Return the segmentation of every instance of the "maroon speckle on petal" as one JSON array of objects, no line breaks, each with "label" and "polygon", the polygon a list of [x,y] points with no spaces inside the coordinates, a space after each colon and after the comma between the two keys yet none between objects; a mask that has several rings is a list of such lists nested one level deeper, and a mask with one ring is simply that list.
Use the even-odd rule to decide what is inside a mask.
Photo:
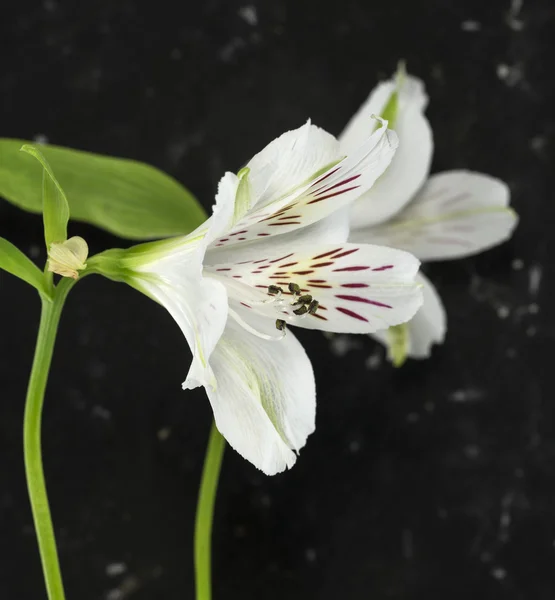
[{"label": "maroon speckle on petal", "polygon": [[310,274],[314,272],[313,270],[306,270],[304,271],[297,271],[293,272],[293,274],[298,275],[305,275]]},{"label": "maroon speckle on petal", "polygon": [[271,223],[267,226],[275,226],[290,225],[294,225],[301,224],[301,222],[300,221],[284,222],[286,221],[282,222],[279,222]]},{"label": "maroon speckle on petal", "polygon": [[[360,174],[357,174],[338,183],[326,188],[323,193],[325,193],[351,182],[351,181],[355,180],[361,176]],[[320,190],[317,190],[314,194],[314,195],[318,195],[323,188],[320,188]]]},{"label": "maroon speckle on petal", "polygon": [[333,256],[332,257],[334,260],[339,258],[347,256],[356,252],[360,249],[358,248],[354,248]]},{"label": "maroon speckle on petal", "polygon": [[251,308],[252,308],[251,306],[243,302],[240,302],[240,304],[250,309]]},{"label": "maroon speckle on petal", "polygon": [[334,272],[360,271],[365,270],[366,270],[370,268],[369,266],[352,266],[350,267],[346,267],[335,269],[334,268]]},{"label": "maroon speckle on petal", "polygon": [[297,265],[299,263],[295,262],[290,262],[292,263],[287,263],[279,266],[280,268],[284,268]]},{"label": "maroon speckle on petal", "polygon": [[247,233],[247,230],[243,230],[241,231],[232,233],[231,235],[230,233],[230,236],[234,236],[242,234]]},{"label": "maroon speckle on petal", "polygon": [[217,268],[216,271],[231,271],[231,268]]},{"label": "maroon speckle on petal", "polygon": [[277,220],[279,220],[298,219],[302,217],[302,215],[284,215],[286,216],[279,217],[279,219]]},{"label": "maroon speckle on petal", "polygon": [[330,194],[314,199],[307,203],[309,205],[315,203],[334,197],[345,193],[352,190],[359,189],[357,188],[361,186],[355,186],[348,188],[334,192]]},{"label": "maroon speckle on petal", "polygon": [[356,302],[365,303],[385,308],[392,308],[392,306],[378,301],[372,300],[362,297],[350,295],[336,295],[336,298]]},{"label": "maroon speckle on petal", "polygon": [[340,165],[339,167],[337,167],[333,170],[327,173],[314,182],[313,186],[314,185],[316,185],[320,183],[338,171],[341,167]]},{"label": "maroon speckle on petal", "polygon": [[336,310],[346,315],[361,321],[368,322],[368,319],[367,319],[363,316],[355,312],[345,308],[341,307],[336,307]]},{"label": "maroon speckle on petal", "polygon": [[374,271],[382,271],[387,270],[393,268],[394,265],[386,265],[377,268],[371,269]]},{"label": "maroon speckle on petal", "polygon": [[316,268],[329,266],[334,264],[334,262],[332,261],[330,262],[319,263],[317,264],[311,265],[312,268]]},{"label": "maroon speckle on petal", "polygon": [[262,237],[266,236],[270,236],[272,234],[266,233],[258,233],[257,236]]},{"label": "maroon speckle on petal", "polygon": [[328,320],[327,317],[324,316],[320,314],[316,313],[315,314],[311,314],[310,316],[323,320],[327,321]]},{"label": "maroon speckle on petal", "polygon": [[315,279],[317,280],[307,280],[307,283],[313,284],[314,282],[315,284],[322,283],[327,283],[327,280],[319,279]]},{"label": "maroon speckle on petal", "polygon": [[281,261],[292,256],[293,256],[294,253],[291,253],[289,254],[276,259],[268,261],[271,263],[276,263]]},{"label": "maroon speckle on petal", "polygon": [[369,286],[368,284],[362,283],[349,283],[345,284],[341,284],[341,287],[350,288],[368,288]]},{"label": "maroon speckle on petal", "polygon": [[311,284],[311,288],[327,289],[331,289],[332,287],[331,285],[317,284]]},{"label": "maroon speckle on petal", "polygon": [[317,260],[325,257],[329,255],[334,254],[337,252],[339,252],[343,249],[341,248],[339,248],[334,250],[326,252],[322,254],[316,256],[311,260]]}]

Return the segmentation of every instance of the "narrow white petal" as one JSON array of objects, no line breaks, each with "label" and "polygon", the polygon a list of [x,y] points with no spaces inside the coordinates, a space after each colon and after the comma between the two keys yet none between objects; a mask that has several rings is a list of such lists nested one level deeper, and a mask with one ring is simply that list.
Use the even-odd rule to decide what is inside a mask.
[{"label": "narrow white petal", "polygon": [[[217,427],[234,449],[267,475],[272,475],[291,467],[296,461],[296,453],[305,445],[307,437],[314,431],[316,399],[314,378],[310,361],[301,345],[291,332],[279,341],[265,341],[247,332],[231,318],[211,358],[211,364],[217,384],[214,388],[207,388]],[[266,321],[252,324],[262,328],[274,325]]]},{"label": "narrow white petal", "polygon": [[[366,245],[337,244],[321,246],[296,252],[290,251],[282,255],[262,256],[256,260],[236,264],[228,263],[211,267],[210,273],[225,283],[231,299],[248,307],[253,311],[303,327],[337,332],[368,333],[407,321],[413,316],[422,302],[420,286],[413,282],[420,262],[408,253],[389,248]],[[321,304],[316,313],[298,317],[292,312],[291,303],[294,299],[288,287],[291,282],[299,285],[303,294],[309,294]],[[283,291],[282,297],[272,299],[268,294],[269,285],[279,286]]]},{"label": "narrow white petal", "polygon": [[339,145],[335,137],[318,127],[313,125],[309,122],[297,129],[286,132],[266,146],[263,150],[253,157],[247,164],[256,209],[262,208],[288,195],[297,188],[306,185],[315,174],[340,158]]},{"label": "narrow white petal", "polygon": [[154,280],[146,279],[141,282],[142,288],[154,299],[166,308],[181,329],[193,354],[193,358],[187,378],[183,386],[187,388],[194,388],[203,385],[207,386],[215,384],[209,361],[210,357],[224,329],[228,312],[228,302],[225,287],[219,282],[209,278],[186,277],[183,272],[179,273],[167,271],[162,274],[163,279]]},{"label": "narrow white petal", "polygon": [[404,249],[427,261],[460,258],[475,254],[501,243],[510,237],[518,221],[516,214],[509,207],[509,189],[503,182],[487,175],[465,171],[451,171],[432,176],[411,204],[392,221],[376,227],[357,230],[351,233],[351,240],[385,244]]},{"label": "narrow white petal", "polygon": [[[393,127],[399,138],[399,148],[386,171],[369,191],[361,195],[352,208],[352,227],[356,228],[383,222],[401,210],[417,192],[424,182],[429,172],[433,149],[432,131],[424,113],[427,101],[423,83],[414,77],[406,76],[400,90],[397,120]],[[368,99],[351,120],[339,138],[342,152],[348,153],[358,146],[366,131],[372,114],[381,115],[397,84],[391,80],[377,86]]]},{"label": "narrow white petal", "polygon": [[[408,336],[408,348],[407,355],[411,358],[420,359],[429,358],[434,344],[442,344],[444,340],[446,331],[446,313],[440,298],[433,284],[420,272],[415,280],[422,285],[423,297],[423,304],[414,317],[406,324]],[[388,330],[383,330],[371,335],[389,349],[390,341]],[[388,356],[391,360],[391,352]]]},{"label": "narrow white petal", "polygon": [[350,205],[360,194],[369,189],[389,165],[397,147],[397,137],[395,133],[387,129],[387,122],[381,122],[380,127],[370,136],[371,122],[367,128],[368,137],[361,147],[341,161],[331,167],[288,196],[279,199],[258,209],[258,204],[229,232],[214,242],[214,248],[227,248],[272,236],[281,235],[312,224]]}]

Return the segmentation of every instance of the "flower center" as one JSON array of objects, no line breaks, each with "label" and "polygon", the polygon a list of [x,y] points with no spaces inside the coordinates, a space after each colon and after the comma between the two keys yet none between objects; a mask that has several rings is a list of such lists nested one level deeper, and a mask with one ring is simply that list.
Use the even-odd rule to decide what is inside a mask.
[{"label": "flower center", "polygon": [[[294,316],[303,318],[309,315],[314,315],[317,311],[320,303],[309,294],[302,294],[300,286],[293,282],[289,282],[288,287],[289,291],[292,295],[292,299],[288,301],[282,298],[283,290],[280,286],[272,285],[268,286],[268,295],[272,296],[274,300],[278,305],[281,312],[291,318]],[[286,320],[277,318],[276,323],[276,328],[281,331],[284,331],[286,326]]]}]

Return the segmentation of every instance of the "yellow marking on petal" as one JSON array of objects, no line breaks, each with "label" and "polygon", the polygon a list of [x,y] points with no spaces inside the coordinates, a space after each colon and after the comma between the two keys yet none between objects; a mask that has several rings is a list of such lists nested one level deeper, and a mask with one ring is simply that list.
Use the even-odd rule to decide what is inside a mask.
[{"label": "yellow marking on petal", "polygon": [[48,271],[58,274],[65,277],[70,277],[76,280],[79,276],[79,271],[86,268],[86,261],[88,254],[88,246],[85,240],[77,235],[63,242],[55,242],[51,243],[48,254]]},{"label": "yellow marking on petal", "polygon": [[[406,78],[406,67],[404,61],[400,61],[398,64],[398,68],[395,77],[395,87],[384,107],[381,114],[381,118],[388,121],[388,129],[395,129],[399,111],[399,97]],[[377,129],[379,124],[375,125]]]},{"label": "yellow marking on petal", "polygon": [[235,200],[233,220],[232,225],[238,222],[251,208],[252,194],[250,182],[249,178],[250,168],[245,167],[239,171],[237,175],[239,182],[237,189]]},{"label": "yellow marking on petal", "polygon": [[409,339],[408,323],[404,323],[402,324],[390,327],[387,331],[387,335],[389,354],[391,360],[394,366],[398,368],[402,366],[406,360],[408,355]]}]

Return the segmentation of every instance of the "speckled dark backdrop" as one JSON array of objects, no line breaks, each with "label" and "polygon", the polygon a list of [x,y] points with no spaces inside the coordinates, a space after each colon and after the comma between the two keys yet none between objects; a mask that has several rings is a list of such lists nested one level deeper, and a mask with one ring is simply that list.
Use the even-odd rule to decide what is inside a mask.
[{"label": "speckled dark backdrop", "polygon": [[[14,0],[4,2],[0,27],[0,135],[32,138],[151,162],[178,177],[209,207],[222,171],[237,168],[279,132],[302,124],[307,117],[336,134],[378,80],[391,73],[400,57],[427,83],[436,147],[434,169],[465,167],[497,175],[509,183],[522,222],[511,242],[476,258],[434,266],[430,271],[449,312],[449,338],[428,363],[410,363],[397,372],[384,362],[382,349],[365,337],[330,342],[315,331],[300,334],[313,358],[319,389],[318,427],[291,473],[268,479],[231,451],[226,454],[215,525],[215,598],[425,600],[552,600],[555,594],[555,444],[552,365],[555,324],[553,305],[555,87],[553,80],[555,8],[551,0],[457,2],[453,0],[387,2],[283,0],[245,4],[235,1],[170,2]],[[190,357],[180,333],[164,310],[122,286],[91,277],[78,285],[67,304],[48,390],[44,424],[46,468],[69,600],[174,599],[193,598],[191,542],[195,497],[211,412],[203,394],[179,391]],[[21,448],[23,401],[40,306],[32,289],[0,273],[0,597],[4,600],[33,600],[45,598],[24,481]],[[43,262],[41,221],[0,201],[0,233]],[[94,251],[122,243],[90,227],[75,225],[70,233],[85,235]]]}]

